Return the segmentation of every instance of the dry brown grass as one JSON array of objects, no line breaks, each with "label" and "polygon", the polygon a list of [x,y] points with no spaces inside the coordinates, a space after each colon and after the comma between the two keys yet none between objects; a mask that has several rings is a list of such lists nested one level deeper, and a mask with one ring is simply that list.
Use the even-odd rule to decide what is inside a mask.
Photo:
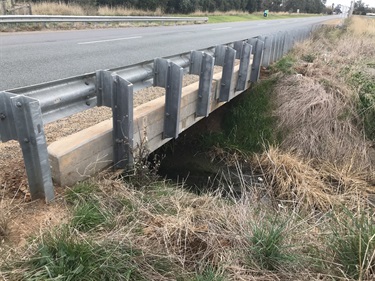
[{"label": "dry brown grass", "polygon": [[280,121],[279,127],[287,132],[284,140],[282,146],[315,161],[328,161],[336,165],[341,166],[354,161],[351,167],[354,171],[371,170],[373,163],[369,154],[370,144],[365,138],[363,133],[354,125],[356,113],[355,103],[353,103],[348,91],[342,86],[339,88],[328,87],[328,89],[316,80],[316,76],[299,76],[295,75],[286,78],[281,81],[277,88],[277,99],[278,101],[276,113]]},{"label": "dry brown grass", "polygon": [[[177,267],[178,273],[187,276],[194,272],[203,272],[207,267],[216,268],[221,272],[225,272],[226,280],[295,280],[303,272],[313,280],[313,274],[307,272],[299,266],[305,261],[295,262],[296,273],[289,272],[289,266],[274,272],[265,270],[256,263],[250,262],[251,258],[249,251],[251,244],[249,240],[253,233],[254,225],[261,225],[271,220],[276,216],[279,221],[285,221],[285,239],[283,243],[294,245],[288,251],[298,251],[302,245],[295,245],[297,237],[307,237],[312,229],[316,231],[317,225],[311,226],[311,217],[301,220],[297,214],[292,215],[287,211],[280,210],[277,214],[269,205],[261,203],[257,198],[258,194],[243,191],[241,198],[228,198],[224,199],[218,194],[208,194],[200,196],[186,192],[180,186],[172,187],[159,182],[150,186],[145,190],[135,190],[126,186],[122,181],[102,179],[99,184],[104,196],[102,202],[116,202],[127,201],[132,207],[117,213],[115,217],[115,227],[100,237],[114,241],[132,241],[132,245],[143,251],[145,257],[164,257],[173,262]],[[150,280],[175,280],[175,276],[171,278],[156,277],[150,268],[143,268],[143,272],[149,275]],[[311,239],[311,243],[319,244],[318,240]],[[135,218],[129,222],[130,217]],[[182,280],[192,280],[188,278]]]},{"label": "dry brown grass", "polygon": [[349,31],[354,34],[364,36],[369,36],[374,37],[375,35],[375,19],[373,18],[369,18],[357,16],[353,16],[351,20],[352,20],[352,24],[349,27]]},{"label": "dry brown grass", "polygon": [[4,240],[8,239],[9,233],[10,233],[9,224],[9,218],[5,212],[4,208],[0,209],[0,245]]},{"label": "dry brown grass", "polygon": [[[372,145],[366,138],[357,109],[359,97],[357,89],[353,89],[347,82],[351,74],[358,70],[365,71],[368,58],[375,57],[374,38],[360,34],[343,34],[341,30],[337,29],[330,32],[326,30],[316,34],[313,39],[303,42],[295,47],[293,54],[297,59],[297,63],[294,68],[297,74],[282,79],[277,88],[277,109],[275,113],[280,121],[279,128],[285,132],[285,139],[282,144],[283,148],[293,151],[315,162],[328,162],[342,170],[351,169],[347,172],[356,174],[373,173],[375,161]],[[357,26],[357,21],[353,21],[350,27]]]},{"label": "dry brown grass", "polygon": [[[364,202],[368,202],[368,196],[373,196],[375,191],[372,185],[365,180],[368,174],[364,171],[360,171],[353,169],[358,173],[354,173],[352,167],[339,168],[334,164],[327,162],[315,164],[311,161],[306,161],[305,157],[296,156],[295,152],[287,152],[283,151],[278,148],[271,147],[259,156],[255,157],[254,165],[258,166],[266,181],[267,190],[270,197],[283,204],[293,206],[297,209],[306,212],[313,210],[317,210],[325,212],[333,208],[334,206],[345,205],[351,208],[358,203],[358,197]],[[348,165],[353,164],[349,159]]]},{"label": "dry brown grass", "polygon": [[118,6],[117,7],[101,6],[97,8],[93,7],[77,5],[77,4],[54,3],[50,2],[40,2],[32,5],[33,13],[37,15],[88,15],[111,16],[162,16],[163,14],[159,8],[155,11],[148,11],[138,10],[133,8],[129,8]]},{"label": "dry brown grass", "polygon": [[161,16],[164,14],[163,13],[159,7],[156,11],[148,11],[140,10],[132,8],[128,8],[119,6],[113,7],[104,6],[100,6],[98,9],[98,15],[103,16]]},{"label": "dry brown grass", "polygon": [[42,2],[38,3],[34,3],[32,6],[33,14],[38,15],[77,15],[77,16],[86,14],[82,6],[74,4],[57,3],[49,2]]}]

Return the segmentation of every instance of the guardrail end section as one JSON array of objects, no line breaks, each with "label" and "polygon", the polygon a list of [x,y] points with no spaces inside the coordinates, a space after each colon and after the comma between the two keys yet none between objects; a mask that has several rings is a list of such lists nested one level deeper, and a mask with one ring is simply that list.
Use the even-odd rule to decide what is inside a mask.
[{"label": "guardrail end section", "polygon": [[10,98],[11,102],[11,107],[18,140],[22,150],[28,178],[30,194],[32,199],[36,199],[45,198],[46,202],[51,202],[54,198],[54,190],[51,176],[51,172],[48,158],[48,154],[46,140],[44,132],[41,109],[39,101],[35,99],[21,95],[17,95]]}]

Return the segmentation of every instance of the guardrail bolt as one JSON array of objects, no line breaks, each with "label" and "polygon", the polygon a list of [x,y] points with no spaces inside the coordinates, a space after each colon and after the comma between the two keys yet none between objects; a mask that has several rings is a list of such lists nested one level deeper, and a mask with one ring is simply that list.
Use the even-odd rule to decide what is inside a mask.
[{"label": "guardrail bolt", "polygon": [[4,113],[0,113],[0,120],[5,120],[6,119],[6,115]]},{"label": "guardrail bolt", "polygon": [[86,103],[87,106],[90,106],[90,102],[88,100]]},{"label": "guardrail bolt", "polygon": [[16,106],[19,108],[22,107],[22,103],[20,102],[16,102]]},{"label": "guardrail bolt", "polygon": [[24,142],[27,143],[31,142],[30,141],[28,138],[24,138]]}]

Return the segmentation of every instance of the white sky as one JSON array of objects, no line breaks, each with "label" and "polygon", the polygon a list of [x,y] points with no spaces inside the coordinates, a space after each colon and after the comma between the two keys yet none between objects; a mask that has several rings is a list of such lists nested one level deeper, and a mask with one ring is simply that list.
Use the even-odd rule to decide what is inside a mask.
[{"label": "white sky", "polygon": [[[345,6],[350,6],[351,0],[327,0],[327,6],[331,6],[333,2],[334,3],[336,7],[337,4],[341,4]],[[362,3],[365,3],[366,6],[367,4],[371,7],[375,7],[375,0],[362,0]],[[356,2],[357,2],[357,0],[353,0]]]}]

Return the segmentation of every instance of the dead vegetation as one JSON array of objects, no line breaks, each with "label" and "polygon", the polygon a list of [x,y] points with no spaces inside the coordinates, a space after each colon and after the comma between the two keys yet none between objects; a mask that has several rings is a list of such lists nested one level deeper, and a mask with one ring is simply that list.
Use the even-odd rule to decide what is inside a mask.
[{"label": "dead vegetation", "polygon": [[[364,89],[350,83],[350,77],[374,58],[374,38],[355,34],[348,35],[342,29],[326,29],[315,35],[313,39],[295,47],[292,69],[281,75],[275,90],[277,108],[274,112],[280,121],[277,130],[282,131],[283,141],[279,147],[271,146],[260,153],[247,158],[246,154],[241,155],[243,162],[239,163],[233,152],[221,152],[236,168],[241,190],[240,196],[222,196],[222,190],[199,196],[184,190],[183,184],[173,185],[164,181],[148,182],[147,186],[137,186],[124,182],[123,178],[104,173],[91,182],[83,183],[64,191],[63,204],[50,205],[51,210],[62,214],[65,206],[69,215],[59,217],[59,228],[38,224],[37,230],[30,231],[34,236],[29,245],[11,250],[14,241],[1,244],[0,277],[6,280],[79,280],[123,280],[124,276],[129,280],[349,280],[375,280],[375,194],[373,141],[368,138],[362,113],[357,106]],[[249,184],[241,170],[246,164],[261,175],[261,183]],[[222,183],[223,188],[233,188],[228,180]],[[20,213],[27,213],[25,205]],[[27,217],[20,224],[28,224]],[[34,210],[35,217],[42,213]],[[56,226],[55,217],[51,225]],[[352,48],[362,46],[361,50]]]}]

